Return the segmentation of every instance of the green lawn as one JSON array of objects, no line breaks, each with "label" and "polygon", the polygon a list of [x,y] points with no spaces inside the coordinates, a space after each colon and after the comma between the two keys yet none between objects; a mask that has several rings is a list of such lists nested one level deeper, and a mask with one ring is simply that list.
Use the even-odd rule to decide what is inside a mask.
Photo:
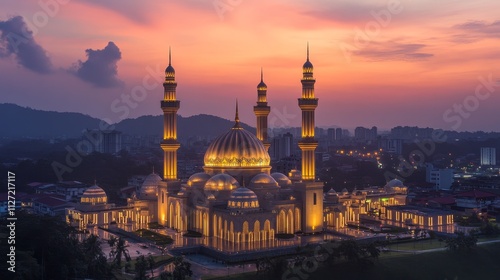
[{"label": "green lawn", "polygon": [[432,239],[428,240],[421,240],[414,242],[408,242],[395,244],[391,244],[385,247],[389,248],[387,249],[398,250],[405,250],[409,251],[424,250],[430,249],[441,248],[445,247],[446,243],[442,240],[441,242],[436,239]]},{"label": "green lawn", "polygon": [[[437,279],[442,280],[447,279],[452,280],[456,279],[460,280],[473,279],[499,279],[500,271],[500,243],[495,243],[476,247],[472,252],[460,253],[446,251],[429,253],[414,255],[399,255],[396,257],[381,257],[373,266],[362,268],[355,264],[342,262],[339,262],[332,266],[319,266],[315,271],[301,275],[289,275],[283,279],[384,279],[406,279]],[[215,278],[213,279],[254,280],[257,278],[266,279],[266,277],[258,276],[254,273],[246,273],[248,274],[235,275],[229,278]]]}]

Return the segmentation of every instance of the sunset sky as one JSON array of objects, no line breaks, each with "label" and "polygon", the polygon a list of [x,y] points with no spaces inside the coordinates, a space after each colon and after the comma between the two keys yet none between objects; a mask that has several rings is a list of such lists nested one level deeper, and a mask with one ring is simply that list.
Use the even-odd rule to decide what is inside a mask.
[{"label": "sunset sky", "polygon": [[[204,113],[233,119],[235,99],[239,99],[241,120],[251,125],[256,125],[252,110],[257,98],[256,88],[260,78],[260,67],[264,68],[264,80],[268,86],[271,126],[298,126],[301,118],[297,100],[301,93],[301,67],[306,58],[306,43],[310,43],[310,56],[316,80],[315,94],[320,99],[315,121],[318,126],[338,126],[346,128],[376,126],[382,129],[399,125],[424,126],[446,129],[500,131],[500,0],[402,0],[398,1],[376,0],[286,0],[264,1],[236,0],[166,0],[159,1],[113,0],[3,0],[0,15],[0,103],[10,103],[46,110],[79,112],[114,122],[143,115],[159,115],[163,90],[161,84],[168,61],[168,46],[172,47],[172,64],[176,71],[177,97],[181,102],[180,115],[187,116]],[[119,110],[126,103],[120,98],[145,88],[148,95],[142,100]],[[27,28],[33,33],[19,32]],[[48,8],[39,3],[51,3]],[[462,114],[457,108],[464,105]]]}]

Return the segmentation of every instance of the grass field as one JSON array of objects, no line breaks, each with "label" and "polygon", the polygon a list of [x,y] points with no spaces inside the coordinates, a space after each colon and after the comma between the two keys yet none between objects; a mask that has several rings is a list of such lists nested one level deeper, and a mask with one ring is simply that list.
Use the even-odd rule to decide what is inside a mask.
[{"label": "grass field", "polygon": [[407,251],[423,250],[439,248],[441,248],[445,247],[446,243],[443,241],[439,241],[435,239],[431,239],[429,240],[423,240],[412,242],[393,244],[386,246],[388,249],[395,250],[409,250]]},{"label": "grass field", "polygon": [[[373,266],[362,268],[356,264],[351,263],[339,262],[332,266],[320,266],[313,272],[300,275],[291,275],[282,279],[385,279],[443,279],[455,280],[500,279],[500,243],[496,243],[476,247],[472,252],[459,253],[446,251],[428,253],[413,255],[399,255],[396,257],[382,257],[378,260],[376,260]],[[266,279],[264,276],[258,276],[254,273],[235,275],[229,278],[225,277],[219,279],[248,280],[254,280],[255,278]]]}]

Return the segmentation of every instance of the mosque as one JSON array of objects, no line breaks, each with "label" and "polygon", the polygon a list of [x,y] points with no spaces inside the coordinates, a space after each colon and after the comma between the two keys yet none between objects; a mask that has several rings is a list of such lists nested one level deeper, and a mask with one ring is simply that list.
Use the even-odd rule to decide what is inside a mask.
[{"label": "mosque", "polygon": [[[220,238],[224,240],[239,243],[274,239],[276,234],[315,233],[321,232],[328,228],[342,228],[350,221],[355,222],[359,221],[359,215],[369,212],[372,206],[380,206],[405,204],[406,188],[401,184],[371,191],[337,194],[332,190],[324,195],[322,182],[316,181],[315,168],[315,150],[319,143],[315,139],[315,109],[319,105],[314,90],[313,64],[309,59],[309,46],[306,60],[302,68],[302,95],[297,100],[302,113],[301,139],[298,144],[302,154],[301,171],[293,170],[287,175],[280,173],[271,173],[270,158],[268,151],[270,144],[267,133],[268,123],[267,119],[271,109],[267,101],[267,86],[264,82],[262,72],[260,82],[257,86],[257,103],[253,108],[257,120],[256,136],[241,127],[236,103],[234,126],[211,143],[204,156],[204,172],[193,174],[185,183],[177,180],[177,149],[181,146],[177,140],[177,124],[176,115],[181,103],[176,96],[175,71],[171,64],[171,58],[169,53],[169,64],[165,71],[164,97],[160,104],[164,114],[164,133],[161,147],[164,152],[164,161],[163,180],[158,183],[158,223],[182,232],[189,230],[199,232],[206,236]],[[379,205],[378,200],[371,205],[366,205],[366,197],[374,193],[390,197]]]},{"label": "mosque", "polygon": [[[271,173],[267,119],[271,109],[267,101],[267,86],[264,82],[262,72],[260,82],[257,86],[257,102],[253,109],[257,120],[256,135],[244,130],[240,124],[236,103],[234,126],[210,144],[204,156],[204,172],[194,174],[186,181],[179,180],[177,174],[177,151],[181,145],[177,139],[177,112],[181,106],[176,94],[175,70],[171,64],[171,55],[169,51],[169,64],[165,71],[164,94],[161,103],[164,118],[163,127],[163,139],[160,144],[164,154],[163,178],[153,173],[147,177],[138,196],[129,199],[127,209],[116,209],[106,206],[106,200],[96,186],[92,187],[101,195],[100,208],[93,212],[94,222],[133,222],[138,223],[155,222],[180,232],[195,231],[206,237],[213,237],[236,243],[273,240],[277,234],[316,233],[329,229],[341,229],[351,222],[358,223],[361,215],[375,211],[384,216],[385,206],[405,204],[407,188],[399,181],[393,180],[384,187],[349,192],[345,190],[339,193],[333,190],[323,193],[323,183],[316,180],[315,167],[315,151],[318,143],[315,139],[315,109],[319,105],[314,90],[313,66],[309,59],[309,47],[307,47],[307,58],[302,67],[302,94],[297,102],[302,113],[301,139],[298,144],[302,154],[301,170],[293,170],[287,175],[280,173]],[[89,210],[81,206],[87,203],[82,196],[81,205],[72,210],[71,214],[80,220]],[[98,218],[100,212],[109,212],[107,220]]]}]

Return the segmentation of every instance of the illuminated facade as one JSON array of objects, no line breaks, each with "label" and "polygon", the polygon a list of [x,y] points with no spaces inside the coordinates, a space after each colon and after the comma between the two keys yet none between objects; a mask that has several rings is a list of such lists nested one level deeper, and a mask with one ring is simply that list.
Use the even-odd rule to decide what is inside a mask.
[{"label": "illuminated facade", "polygon": [[394,206],[406,205],[407,187],[400,181],[395,179],[390,181],[383,187],[373,187],[360,190],[355,189],[350,193],[345,189],[338,193],[332,189],[325,193],[324,207],[325,219],[325,226],[329,229],[340,229],[344,227],[348,224],[357,225],[363,218],[370,219],[377,218],[386,219],[387,215],[387,207]]},{"label": "illuminated facade", "polygon": [[[299,106],[302,111],[302,138],[299,145],[302,151],[302,171],[294,170],[287,175],[280,173],[271,173],[270,158],[268,151],[270,145],[267,135],[267,118],[270,112],[270,107],[267,102],[267,86],[264,82],[262,70],[260,82],[257,87],[257,105],[253,107],[257,120],[257,130],[255,136],[241,127],[236,103],[234,126],[213,141],[209,146],[204,157],[204,172],[194,174],[186,181],[177,180],[176,152],[178,148],[175,114],[180,105],[175,95],[175,75],[169,54],[169,65],[165,72],[165,92],[162,107],[164,114],[164,139],[160,145],[165,153],[163,180],[157,182],[156,196],[157,200],[157,216],[150,220],[181,232],[195,231],[209,237],[237,243],[274,240],[276,234],[313,233],[320,232],[333,225],[337,228],[345,227],[349,221],[359,221],[360,214],[370,212],[373,205],[378,207],[379,202],[370,203],[367,192],[363,195],[341,195],[336,197],[332,194],[323,196],[323,183],[315,181],[315,151],[317,144],[314,133],[314,112],[319,100],[314,95],[313,65],[309,60],[309,48],[307,48],[307,59],[303,66],[302,95],[298,100]],[[142,206],[142,200],[136,199],[131,205]]]},{"label": "illuminated facade", "polygon": [[386,219],[393,222],[397,225],[404,226],[417,226],[420,228],[431,229],[435,229],[441,227],[452,226],[454,222],[453,214],[449,211],[411,206],[397,206],[387,207],[387,212]]},{"label": "illuminated facade", "polygon": [[93,185],[85,190],[78,204],[74,207],[66,209],[66,222],[74,227],[82,230],[90,226],[107,226],[111,224],[124,225],[136,225],[136,227],[146,226],[153,219],[153,213],[149,211],[155,211],[156,200],[156,196],[153,205],[148,205],[144,207],[140,207],[129,204],[129,205],[121,207],[117,207],[113,204],[107,202],[107,196],[104,190],[97,185]]}]

